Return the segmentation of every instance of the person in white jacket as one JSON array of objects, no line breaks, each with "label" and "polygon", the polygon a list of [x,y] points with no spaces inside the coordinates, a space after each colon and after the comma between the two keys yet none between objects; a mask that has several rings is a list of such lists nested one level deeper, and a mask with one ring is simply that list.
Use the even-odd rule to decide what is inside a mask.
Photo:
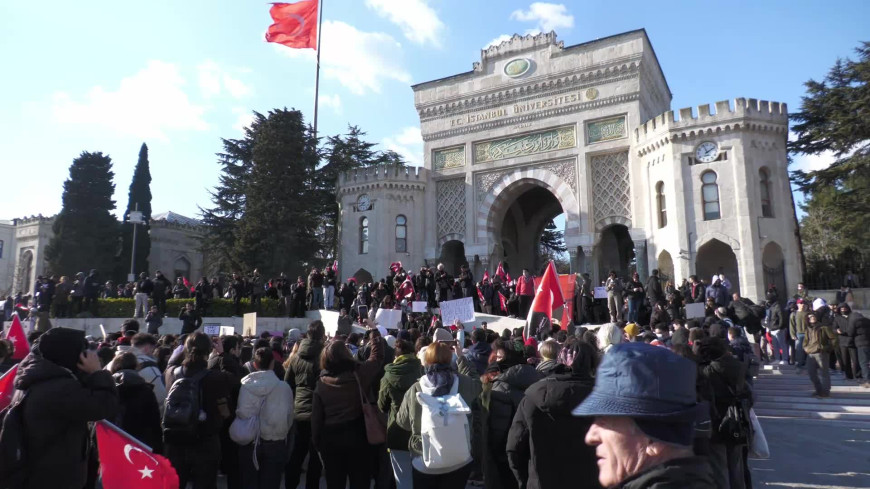
[{"label": "person in white jacket", "polygon": [[271,349],[263,347],[256,350],[253,357],[254,371],[242,379],[236,414],[237,419],[245,420],[254,417],[259,417],[259,441],[239,447],[241,485],[246,488],[271,489],[279,489],[285,465],[289,458],[288,436],[294,420],[294,397],[292,389],[287,383],[277,377],[274,372],[274,357]]}]

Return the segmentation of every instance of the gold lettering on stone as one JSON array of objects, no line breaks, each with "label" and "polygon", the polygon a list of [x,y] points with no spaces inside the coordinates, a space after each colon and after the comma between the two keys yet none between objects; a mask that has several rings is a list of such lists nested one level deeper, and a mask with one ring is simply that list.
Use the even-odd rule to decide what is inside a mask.
[{"label": "gold lettering on stone", "polygon": [[435,150],[433,153],[433,169],[438,170],[460,168],[465,166],[465,150],[464,146],[460,146],[456,147]]},{"label": "gold lettering on stone", "polygon": [[586,124],[587,140],[589,144],[626,137],[626,124],[624,116],[591,122]]},{"label": "gold lettering on stone", "polygon": [[534,154],[575,147],[576,143],[575,126],[571,125],[518,136],[510,137],[477,143],[474,146],[475,163],[480,163],[502,159]]}]

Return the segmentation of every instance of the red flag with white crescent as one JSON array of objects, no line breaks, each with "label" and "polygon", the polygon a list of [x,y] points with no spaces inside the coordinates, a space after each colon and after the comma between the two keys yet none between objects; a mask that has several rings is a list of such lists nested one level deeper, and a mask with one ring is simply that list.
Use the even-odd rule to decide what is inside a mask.
[{"label": "red flag with white crescent", "polygon": [[485,298],[483,293],[482,292],[479,287],[476,287],[477,294],[479,299],[481,303],[485,302]]},{"label": "red flag with white crescent", "polygon": [[509,282],[509,280],[505,271],[504,270],[502,262],[499,262],[495,275],[499,277],[502,281],[503,282]]},{"label": "red flag with white crescent", "polygon": [[488,270],[486,272],[485,270],[482,279],[484,281],[488,281],[490,280],[490,276]]},{"label": "red flag with white crescent", "polygon": [[175,470],[167,458],[152,452],[150,448],[140,442],[119,428],[105,421],[99,421],[95,424],[101,474],[104,488],[110,489],[119,488],[158,489],[179,489],[179,479]]},{"label": "red flag with white crescent", "polygon": [[410,297],[414,297],[415,293],[414,287],[409,274],[402,283],[396,292],[397,299],[405,299]]},{"label": "red flag with white crescent", "polygon": [[303,0],[295,3],[273,3],[270,9],[270,15],[274,22],[268,29],[265,36],[266,41],[281,44],[291,48],[317,48],[317,30],[318,0]]},{"label": "red flag with white crescent", "polygon": [[507,299],[503,293],[499,292],[498,292],[502,311],[503,311],[507,312],[508,308],[507,307]]},{"label": "red flag with white crescent", "polygon": [[14,384],[14,379],[18,370],[19,364],[15,364],[14,366],[0,377],[0,412],[2,412],[6,407],[10,405],[15,391]]},{"label": "red flag with white crescent", "polygon": [[30,353],[30,346],[29,344],[21,322],[17,314],[12,316],[12,324],[4,337],[13,344],[14,350],[12,357],[13,360],[20,360]]}]

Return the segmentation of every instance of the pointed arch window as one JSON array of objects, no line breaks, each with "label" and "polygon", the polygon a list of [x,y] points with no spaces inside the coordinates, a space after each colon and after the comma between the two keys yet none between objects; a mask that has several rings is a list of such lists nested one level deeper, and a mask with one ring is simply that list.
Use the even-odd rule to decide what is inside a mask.
[{"label": "pointed arch window", "polygon": [[395,234],[395,247],[397,253],[407,253],[407,218],[403,215],[399,215],[396,217]]},{"label": "pointed arch window", "polygon": [[369,221],[367,217],[362,217],[360,221],[360,254],[367,254],[369,247]]},{"label": "pointed arch window", "polygon": [[772,207],[772,203],[771,194],[769,173],[766,168],[759,169],[760,194],[762,217],[769,218],[774,217]]},{"label": "pointed arch window", "polygon": [[708,171],[701,174],[702,186],[702,195],[704,220],[715,220],[721,217],[718,187],[717,180],[717,174],[712,171]]},{"label": "pointed arch window", "polygon": [[664,192],[664,182],[660,181],[656,185],[656,205],[658,217],[658,227],[661,228],[665,227],[667,224],[667,219],[666,198]]}]

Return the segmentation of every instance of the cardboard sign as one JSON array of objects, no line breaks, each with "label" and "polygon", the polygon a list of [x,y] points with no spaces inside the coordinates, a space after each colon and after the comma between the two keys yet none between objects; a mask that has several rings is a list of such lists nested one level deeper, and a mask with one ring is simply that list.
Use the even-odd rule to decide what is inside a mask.
[{"label": "cardboard sign", "polygon": [[472,321],[474,318],[474,311],[473,300],[470,296],[465,298],[449,301],[442,301],[440,304],[442,323],[446,326],[453,324],[456,319],[462,322]]},{"label": "cardboard sign", "polygon": [[705,317],[705,303],[691,303],[685,305],[686,319],[701,318]]},{"label": "cardboard sign", "polygon": [[220,334],[220,329],[221,327],[219,323],[208,323],[203,325],[203,332],[207,335],[211,336],[215,336]]},{"label": "cardboard sign", "polygon": [[594,287],[594,298],[597,299],[607,299],[607,294],[606,287],[602,286],[598,287]]},{"label": "cardboard sign", "polygon": [[379,308],[375,315],[375,323],[388,329],[398,329],[402,319],[402,311],[398,310]]},{"label": "cardboard sign", "polygon": [[427,312],[427,302],[425,301],[413,301],[412,304],[412,312],[415,313],[423,313]]},{"label": "cardboard sign", "polygon": [[221,326],[220,329],[220,336],[230,336],[235,334],[235,328],[232,326]]}]

